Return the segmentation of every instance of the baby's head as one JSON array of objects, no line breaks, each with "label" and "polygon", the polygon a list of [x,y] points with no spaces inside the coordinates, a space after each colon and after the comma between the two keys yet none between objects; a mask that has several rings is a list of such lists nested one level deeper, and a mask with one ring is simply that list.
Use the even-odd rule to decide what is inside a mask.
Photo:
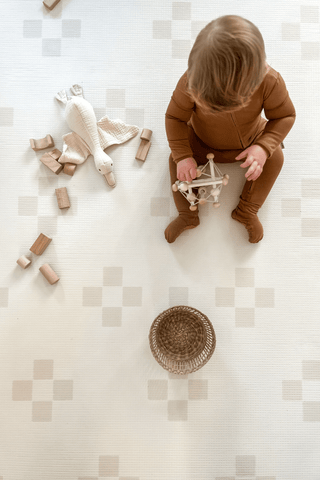
[{"label": "baby's head", "polygon": [[267,69],[264,42],[259,29],[250,21],[235,15],[227,15],[218,18],[209,23],[198,35],[189,56],[187,72],[189,92],[194,100],[200,107],[209,112],[222,112],[236,110],[245,106],[253,93],[262,81]]}]

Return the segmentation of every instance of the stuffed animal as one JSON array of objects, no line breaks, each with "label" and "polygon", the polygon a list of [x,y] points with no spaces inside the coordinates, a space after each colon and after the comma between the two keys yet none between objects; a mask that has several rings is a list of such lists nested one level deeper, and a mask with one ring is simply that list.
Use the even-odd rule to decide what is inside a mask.
[{"label": "stuffed animal", "polygon": [[106,115],[97,122],[93,108],[89,102],[83,98],[83,91],[81,86],[74,84],[71,90],[74,96],[68,97],[65,90],[60,91],[55,95],[58,100],[66,105],[65,114],[66,121],[72,132],[63,136],[64,145],[62,154],[58,161],[61,163],[68,163],[79,164],[84,162],[91,153],[93,155],[96,168],[106,179],[109,185],[113,187],[116,185],[115,177],[113,171],[113,160],[103,151],[109,146],[123,143],[135,136],[139,131],[139,127],[135,126],[127,125],[120,120],[111,120]]}]

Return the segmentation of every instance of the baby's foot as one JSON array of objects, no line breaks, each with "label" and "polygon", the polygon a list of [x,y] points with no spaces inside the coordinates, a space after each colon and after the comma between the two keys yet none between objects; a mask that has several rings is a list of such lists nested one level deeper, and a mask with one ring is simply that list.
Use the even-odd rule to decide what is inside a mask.
[{"label": "baby's foot", "polygon": [[197,227],[200,223],[199,216],[180,216],[180,215],[174,219],[168,226],[165,231],[165,237],[168,243],[173,243],[183,231]]},{"label": "baby's foot", "polygon": [[236,207],[231,214],[232,218],[244,225],[247,230],[249,234],[249,243],[258,243],[263,237],[263,227],[257,215],[255,214],[250,214],[246,215],[239,211]]}]

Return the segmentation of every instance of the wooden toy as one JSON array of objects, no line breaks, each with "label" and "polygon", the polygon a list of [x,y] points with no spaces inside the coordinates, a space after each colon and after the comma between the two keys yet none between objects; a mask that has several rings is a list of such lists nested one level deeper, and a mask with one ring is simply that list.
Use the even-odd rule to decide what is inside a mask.
[{"label": "wooden toy", "polygon": [[63,165],[61,164],[57,161],[60,157],[61,156],[61,152],[57,149],[54,150],[50,152],[46,152],[40,159],[40,161],[56,174],[59,174],[63,168]]},{"label": "wooden toy", "polygon": [[64,173],[70,176],[73,176],[75,172],[75,170],[77,166],[76,164],[66,163],[65,163],[63,167],[63,173]]},{"label": "wooden toy", "polygon": [[59,0],[44,0],[43,3],[49,10],[51,10],[61,1]]},{"label": "wooden toy", "polygon": [[145,161],[149,151],[151,144],[151,137],[153,132],[151,130],[147,129],[143,129],[143,130],[140,137],[141,139],[140,145],[139,147],[135,158],[141,161]]},{"label": "wooden toy", "polygon": [[177,180],[172,186],[172,190],[175,192],[180,191],[183,196],[190,202],[190,210],[195,211],[198,204],[203,205],[207,203],[212,203],[215,208],[221,206],[218,200],[223,186],[228,184],[229,176],[227,175],[223,175],[219,169],[213,161],[214,155],[212,152],[207,155],[208,162],[203,166],[197,169],[197,179],[190,181],[192,182],[181,181]]},{"label": "wooden toy", "polygon": [[37,255],[41,255],[45,250],[48,246],[52,239],[41,233],[30,249],[30,251]]},{"label": "wooden toy", "polygon": [[54,146],[54,142],[51,136],[51,135],[48,134],[47,136],[42,139],[37,139],[39,140],[34,139],[30,139],[30,143],[31,147],[34,151],[38,151],[46,148],[50,148]]},{"label": "wooden toy", "polygon": [[17,264],[24,269],[26,269],[31,263],[31,259],[23,255],[17,260]]},{"label": "wooden toy", "polygon": [[57,275],[54,271],[49,264],[43,264],[39,269],[40,271],[47,280],[51,285],[54,284],[59,281],[59,277]]},{"label": "wooden toy", "polygon": [[57,198],[59,209],[70,208],[70,203],[69,198],[66,187],[62,187],[62,188],[55,189],[55,191]]}]

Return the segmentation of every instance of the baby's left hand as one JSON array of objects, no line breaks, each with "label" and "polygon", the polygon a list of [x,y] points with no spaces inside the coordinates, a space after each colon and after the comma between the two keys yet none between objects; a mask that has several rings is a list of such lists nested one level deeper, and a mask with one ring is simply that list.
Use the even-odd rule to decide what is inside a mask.
[{"label": "baby's left hand", "polygon": [[240,165],[243,168],[250,167],[245,175],[248,181],[255,181],[259,177],[262,172],[263,168],[267,158],[267,154],[261,146],[257,145],[252,145],[239,154],[235,159],[240,160],[247,157],[244,163]]}]

